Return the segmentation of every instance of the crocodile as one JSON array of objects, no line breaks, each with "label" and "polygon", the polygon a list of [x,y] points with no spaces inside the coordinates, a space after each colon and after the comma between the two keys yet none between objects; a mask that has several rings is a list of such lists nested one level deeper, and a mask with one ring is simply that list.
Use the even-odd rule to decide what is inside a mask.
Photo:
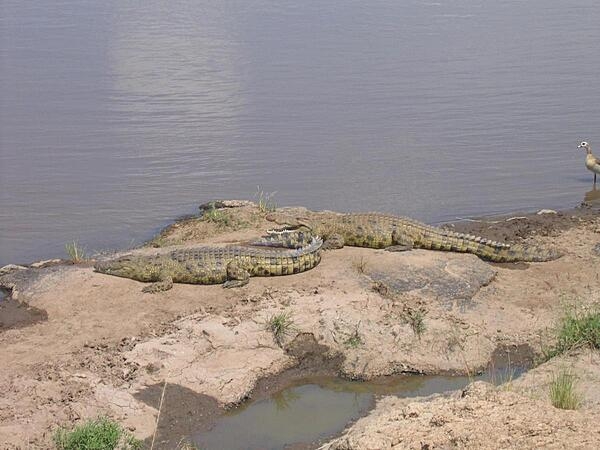
[{"label": "crocodile", "polygon": [[378,213],[352,213],[318,212],[307,211],[298,213],[284,212],[274,212],[267,215],[266,219],[287,229],[306,230],[320,236],[325,240],[322,249],[342,248],[344,245],[402,251],[416,248],[471,253],[483,259],[494,262],[539,262],[557,259],[563,254],[559,250],[530,245],[501,243],[481,237],[451,231],[436,227],[408,218]]},{"label": "crocodile", "polygon": [[300,273],[317,266],[321,258],[320,250],[324,240],[312,235],[308,241],[305,236],[290,238],[290,234],[280,234],[274,233],[266,238],[272,246],[289,247],[288,242],[307,241],[299,248],[270,249],[237,245],[218,247],[205,246],[174,250],[168,253],[149,255],[127,255],[110,260],[97,262],[94,267],[96,272],[152,283],[141,290],[147,293],[154,293],[171,289],[174,283],[203,284],[217,284],[222,283],[225,288],[241,287],[247,284],[251,276],[274,276]]}]

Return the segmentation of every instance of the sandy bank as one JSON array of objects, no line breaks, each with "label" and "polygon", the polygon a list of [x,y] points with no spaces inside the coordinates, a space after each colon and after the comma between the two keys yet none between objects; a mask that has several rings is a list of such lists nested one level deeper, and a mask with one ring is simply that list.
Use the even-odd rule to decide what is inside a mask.
[{"label": "sandy bank", "polygon": [[[218,286],[175,285],[172,290],[157,294],[142,294],[140,282],[98,274],[87,265],[63,265],[14,271],[0,277],[0,283],[13,289],[13,298],[47,314],[47,319],[24,327],[0,329],[3,365],[0,369],[0,388],[5,394],[0,401],[0,443],[6,448],[47,448],[53,430],[60,424],[72,423],[101,413],[111,415],[144,439],[154,431],[157,410],[156,389],[166,381],[172,394],[178,398],[194,398],[198,414],[214,414],[251,396],[263,395],[272,387],[263,380],[303,364],[307,372],[318,366],[357,380],[398,373],[475,372],[485,367],[496,347],[527,344],[537,351],[552,339],[548,332],[561,312],[564,300],[588,303],[598,301],[599,257],[592,249],[600,238],[600,221],[592,212],[580,211],[490,223],[476,222],[455,225],[495,239],[521,240],[559,247],[566,256],[548,263],[491,265],[472,255],[417,250],[400,254],[356,247],[326,252],[319,267],[300,275],[252,279],[247,287],[227,291]],[[134,251],[155,252],[157,247],[184,246],[201,242],[230,243],[255,237],[269,227],[255,205],[227,210],[213,222],[191,217],[167,228],[146,247]],[[548,402],[529,398],[542,381],[518,392],[496,392],[477,384],[463,400],[480,418],[495,410],[500,421],[513,404],[526,411],[553,411]],[[164,448],[170,448],[198,423],[179,426],[167,414],[159,429]],[[269,317],[282,312],[290,313],[294,325],[279,344],[264,326]],[[585,431],[590,416],[586,409],[563,419],[577,425],[555,442],[568,442]],[[399,399],[385,399],[366,420],[376,429]],[[422,320],[425,329],[417,332],[416,320]],[[425,426],[423,421],[415,421],[415,430]],[[203,423],[208,426],[213,417],[207,416]],[[493,432],[482,427],[482,436]]]}]

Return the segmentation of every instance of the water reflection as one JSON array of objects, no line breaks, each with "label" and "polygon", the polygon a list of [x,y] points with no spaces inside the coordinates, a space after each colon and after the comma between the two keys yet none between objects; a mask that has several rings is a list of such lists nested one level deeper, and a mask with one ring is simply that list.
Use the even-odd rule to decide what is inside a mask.
[{"label": "water reflection", "polygon": [[600,205],[600,190],[597,189],[595,184],[592,190],[589,191],[585,193],[584,198],[584,202],[589,203],[593,205]]}]

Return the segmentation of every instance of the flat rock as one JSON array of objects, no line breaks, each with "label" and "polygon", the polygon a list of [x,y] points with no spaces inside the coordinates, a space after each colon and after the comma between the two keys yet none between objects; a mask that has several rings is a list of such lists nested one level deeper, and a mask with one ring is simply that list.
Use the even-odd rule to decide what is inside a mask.
[{"label": "flat rock", "polygon": [[489,264],[472,255],[449,253],[436,253],[434,258],[430,251],[416,250],[404,254],[391,265],[388,261],[374,259],[365,271],[368,276],[382,288],[392,295],[411,293],[423,297],[432,298],[449,309],[457,303],[463,308],[482,287],[490,283],[496,275],[496,270]]}]

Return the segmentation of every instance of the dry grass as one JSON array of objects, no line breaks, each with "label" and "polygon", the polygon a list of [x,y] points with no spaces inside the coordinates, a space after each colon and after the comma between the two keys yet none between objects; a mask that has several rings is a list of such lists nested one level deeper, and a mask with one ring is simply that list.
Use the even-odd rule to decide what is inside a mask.
[{"label": "dry grass", "polygon": [[367,259],[362,256],[361,257],[353,260],[352,262],[352,266],[357,273],[361,274],[365,274],[367,268],[369,264]]},{"label": "dry grass", "polygon": [[255,195],[257,199],[258,208],[261,213],[265,214],[269,212],[273,212],[276,210],[277,206],[276,202],[273,199],[277,191],[271,192],[265,192],[261,190],[260,186],[257,186],[257,191]]},{"label": "dry grass", "polygon": [[70,260],[74,263],[81,263],[87,259],[85,248],[80,245],[78,241],[75,240],[66,244],[65,245],[65,250],[68,255]]}]

